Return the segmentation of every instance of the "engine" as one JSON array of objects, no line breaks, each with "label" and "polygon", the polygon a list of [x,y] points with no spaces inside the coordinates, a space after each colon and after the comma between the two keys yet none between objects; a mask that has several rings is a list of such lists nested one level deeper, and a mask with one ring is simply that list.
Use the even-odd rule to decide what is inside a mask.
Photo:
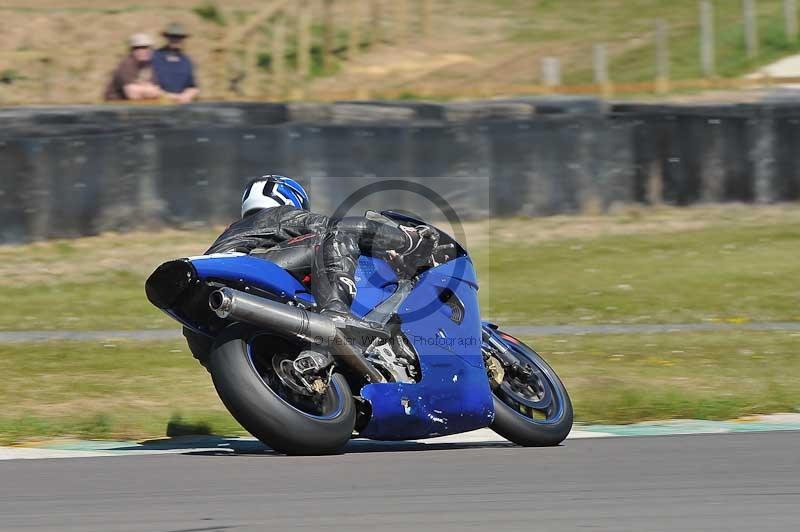
[{"label": "engine", "polygon": [[398,335],[387,340],[377,339],[365,351],[364,356],[391,382],[412,383],[420,381],[419,361],[415,352],[404,335]]}]

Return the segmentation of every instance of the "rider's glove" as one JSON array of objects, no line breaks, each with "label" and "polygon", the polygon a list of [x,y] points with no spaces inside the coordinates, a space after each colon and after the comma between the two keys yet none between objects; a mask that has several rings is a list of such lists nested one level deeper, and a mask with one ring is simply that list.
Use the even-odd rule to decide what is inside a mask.
[{"label": "rider's glove", "polygon": [[420,268],[427,266],[432,263],[432,256],[434,251],[437,247],[439,240],[439,234],[437,230],[432,227],[425,225],[420,225],[415,227],[405,226],[399,226],[407,237],[408,243],[403,248],[389,251],[389,255],[396,267],[400,270],[412,275]]}]

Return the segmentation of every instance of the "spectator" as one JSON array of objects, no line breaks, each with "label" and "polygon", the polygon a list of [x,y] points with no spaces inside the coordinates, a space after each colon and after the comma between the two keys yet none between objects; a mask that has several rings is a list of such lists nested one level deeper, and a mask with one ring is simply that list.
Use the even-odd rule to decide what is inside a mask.
[{"label": "spectator", "polygon": [[158,98],[162,96],[162,91],[156,84],[151,61],[153,54],[153,40],[148,34],[138,33],[130,37],[130,53],[121,61],[112,74],[112,77],[103,95],[106,100],[137,100]]},{"label": "spectator", "polygon": [[162,34],[168,40],[164,47],[155,51],[153,55],[153,66],[159,85],[166,95],[180,103],[188,103],[194,100],[199,92],[195,79],[192,61],[182,50],[184,42],[189,35],[180,24],[172,22]]}]

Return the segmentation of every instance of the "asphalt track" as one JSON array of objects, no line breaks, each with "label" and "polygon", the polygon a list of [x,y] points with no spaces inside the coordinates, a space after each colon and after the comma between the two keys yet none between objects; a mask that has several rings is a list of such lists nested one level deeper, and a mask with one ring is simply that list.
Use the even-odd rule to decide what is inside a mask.
[{"label": "asphalt track", "polygon": [[[651,334],[668,333],[741,330],[760,331],[800,331],[800,321],[792,322],[696,323],[674,324],[616,324],[570,325],[507,326],[501,328],[512,335],[526,336],[573,335],[596,334]],[[174,328],[155,330],[121,330],[79,331],[57,330],[27,331],[0,331],[0,344],[7,344],[54,341],[92,341],[115,340],[152,341],[177,340],[183,338],[181,330]]]},{"label": "asphalt track", "polygon": [[502,445],[361,445],[345,455],[326,457],[288,457],[267,453],[245,454],[201,454],[0,461],[0,531],[162,531],[169,532],[270,530],[425,531],[453,530],[516,531],[792,531],[800,529],[800,432],[764,432],[705,435],[568,440],[562,447],[531,449]]}]

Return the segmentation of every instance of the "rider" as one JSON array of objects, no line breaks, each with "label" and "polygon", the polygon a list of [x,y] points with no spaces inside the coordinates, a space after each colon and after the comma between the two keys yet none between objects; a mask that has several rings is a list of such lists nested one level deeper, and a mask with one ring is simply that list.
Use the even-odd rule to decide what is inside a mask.
[{"label": "rider", "polygon": [[334,219],[309,211],[309,196],[302,186],[291,178],[275,175],[266,175],[252,180],[245,189],[242,199],[241,219],[231,225],[219,236],[206,253],[214,253],[235,251],[261,256],[278,263],[296,276],[307,279],[310,273],[311,289],[323,314],[349,325],[362,328],[370,325],[350,315],[350,307],[356,294],[356,286],[354,276],[358,256],[362,254],[386,258],[400,269],[411,272],[428,263],[438,243],[438,232],[428,225],[408,226],[362,217],[349,217]]}]

